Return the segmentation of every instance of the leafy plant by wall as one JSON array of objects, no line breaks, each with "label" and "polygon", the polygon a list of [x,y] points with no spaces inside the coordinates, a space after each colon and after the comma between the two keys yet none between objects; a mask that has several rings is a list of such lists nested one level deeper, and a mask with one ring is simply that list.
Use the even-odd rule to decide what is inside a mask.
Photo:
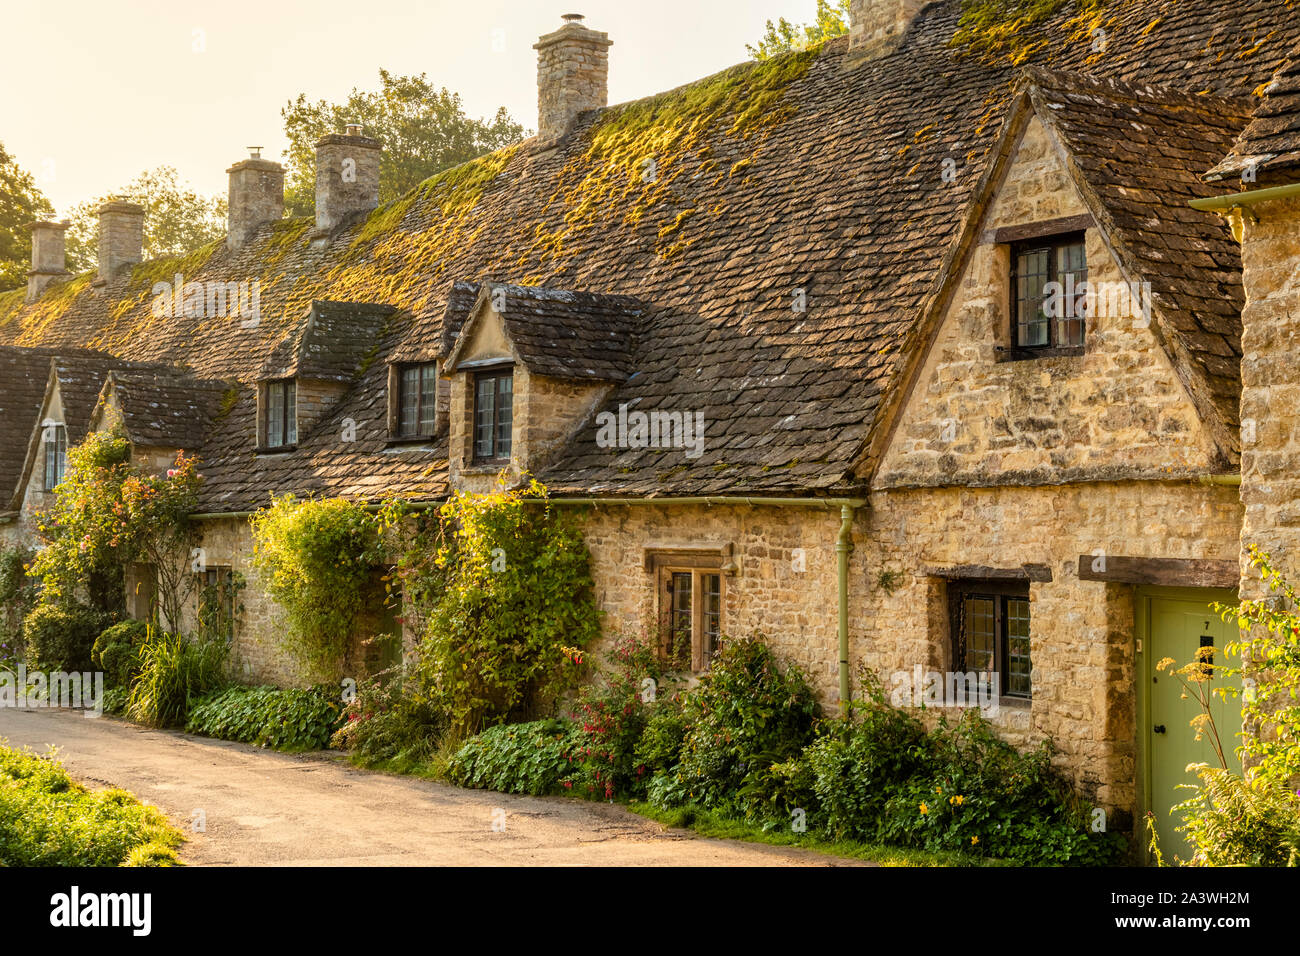
[{"label": "leafy plant by wall", "polygon": [[113,620],[111,615],[83,605],[68,602],[56,604],[42,603],[26,617],[23,634],[30,665],[44,671],[84,672],[93,670],[92,650],[98,636]]},{"label": "leafy plant by wall", "polygon": [[552,709],[561,696],[575,687],[578,673],[566,663],[572,651],[587,647],[600,633],[586,546],[574,520],[549,506],[544,488],[535,481],[525,488],[482,495],[457,494],[440,509],[432,559],[421,565],[427,624],[418,655],[418,672],[425,687],[443,703],[455,733],[468,734],[501,721],[533,718]]},{"label": "leafy plant by wall", "polygon": [[179,727],[185,725],[190,709],[197,701],[219,689],[224,682],[224,664],[228,649],[224,644],[212,641],[191,641],[180,635],[152,632],[140,650],[140,672],[133,682],[127,705],[127,714],[132,720],[156,727]]},{"label": "leafy plant by wall", "polygon": [[298,751],[324,748],[328,745],[332,734],[338,729],[343,710],[341,700],[333,688],[321,686],[309,690],[262,687],[232,687],[198,703],[191,710],[186,726],[188,732],[223,739],[250,743],[284,751]]},{"label": "leafy plant by wall", "polygon": [[353,646],[362,626],[382,608],[382,598],[372,586],[375,566],[383,560],[379,523],[362,505],[342,499],[299,499],[290,494],[274,498],[271,506],[252,517],[252,529],[255,545],[253,561],[269,594],[283,609],[287,617],[287,646],[320,678],[336,678],[353,663]]}]

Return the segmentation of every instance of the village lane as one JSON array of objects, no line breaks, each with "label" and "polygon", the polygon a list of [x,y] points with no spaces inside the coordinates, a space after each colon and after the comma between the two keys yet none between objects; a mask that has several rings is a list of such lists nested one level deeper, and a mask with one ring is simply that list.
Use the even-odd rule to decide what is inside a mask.
[{"label": "village lane", "polygon": [[[498,865],[758,866],[861,865],[857,862],[790,848],[702,838],[643,819],[618,806],[563,798],[536,798],[462,789],[419,779],[367,772],[350,766],[337,754],[285,755],[247,745],[146,728],[108,718],[87,719],[78,711],[0,709],[0,737],[42,753],[53,744],[71,775],[89,786],[118,786],[165,811],[190,839],[179,852],[190,865],[303,865],[307,866]],[[194,819],[202,819],[205,832],[192,832]]]}]

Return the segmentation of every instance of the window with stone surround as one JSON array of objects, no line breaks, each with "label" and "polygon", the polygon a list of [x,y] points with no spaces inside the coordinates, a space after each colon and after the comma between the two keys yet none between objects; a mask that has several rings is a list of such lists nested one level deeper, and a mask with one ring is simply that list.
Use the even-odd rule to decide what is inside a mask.
[{"label": "window with stone surround", "polygon": [[266,449],[289,449],[297,444],[296,382],[292,379],[264,382],[261,389],[262,407],[262,447]]},{"label": "window with stone surround", "polygon": [[1012,243],[1010,250],[1011,275],[1010,280],[1012,358],[1029,358],[1052,354],[1081,354],[1085,343],[1086,313],[1085,283],[1088,275],[1083,232],[1029,239]]},{"label": "window with stone surround", "polygon": [[198,621],[200,629],[207,637],[219,636],[228,642],[233,641],[236,597],[231,568],[211,566],[196,574],[198,590]]},{"label": "window with stone surround", "polygon": [[1032,696],[1030,645],[1030,607],[1028,582],[995,580],[990,581],[953,581],[949,586],[952,651],[952,671],[959,673],[975,673],[981,682],[997,679],[998,697],[1028,699]]},{"label": "window with stone surround", "polygon": [[707,670],[713,656],[720,648],[723,634],[727,574],[732,569],[729,546],[703,546],[696,548],[647,548],[646,567],[652,572],[656,587],[659,628],[659,652],[666,664],[673,669],[700,672]]},{"label": "window with stone surround", "polygon": [[44,476],[44,491],[51,491],[63,480],[66,467],[66,427],[61,424],[47,424],[43,430]]},{"label": "window with stone surround", "polygon": [[397,411],[396,436],[403,438],[411,438],[432,436],[436,428],[437,396],[437,363],[425,363],[400,366],[397,371]]},{"label": "window with stone surround", "polygon": [[500,368],[473,373],[473,427],[472,442],[474,461],[507,461],[511,454],[513,415],[513,368]]}]

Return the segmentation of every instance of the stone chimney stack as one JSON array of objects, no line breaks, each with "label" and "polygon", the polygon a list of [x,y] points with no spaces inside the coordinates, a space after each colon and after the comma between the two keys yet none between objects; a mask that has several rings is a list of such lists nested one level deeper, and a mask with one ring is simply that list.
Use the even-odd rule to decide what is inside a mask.
[{"label": "stone chimney stack", "polygon": [[28,283],[25,301],[30,304],[37,299],[43,290],[51,281],[69,274],[65,267],[65,232],[69,225],[67,220],[59,222],[42,221],[30,223],[28,227],[32,234],[32,267],[28,274]]},{"label": "stone chimney stack", "polygon": [[870,57],[879,56],[891,50],[899,41],[918,14],[931,0],[850,0],[850,52]]},{"label": "stone chimney stack", "polygon": [[243,246],[261,225],[282,219],[284,209],[284,169],[280,164],[260,157],[260,147],[250,147],[250,157],[234,164],[227,171],[229,176],[227,249],[234,251]]},{"label": "stone chimney stack", "polygon": [[138,204],[110,199],[98,208],[98,281],[109,281],[122,268],[142,261],[144,209]]},{"label": "stone chimney stack", "polygon": [[381,146],[377,140],[364,136],[360,125],[348,124],[344,134],[329,134],[316,143],[316,224],[313,234],[317,236],[326,235],[352,214],[377,208],[379,201],[379,178]]},{"label": "stone chimney stack", "polygon": [[539,141],[550,144],[562,137],[581,113],[606,106],[608,102],[608,49],[612,44],[606,33],[589,30],[582,23],[583,15],[567,13],[565,26],[540,38],[534,47],[538,52]]}]

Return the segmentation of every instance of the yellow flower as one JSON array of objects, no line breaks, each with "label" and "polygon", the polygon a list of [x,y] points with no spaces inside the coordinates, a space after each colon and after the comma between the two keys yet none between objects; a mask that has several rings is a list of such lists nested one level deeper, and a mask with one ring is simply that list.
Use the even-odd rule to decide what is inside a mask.
[{"label": "yellow flower", "polygon": [[961,795],[957,795],[949,799],[950,804],[955,804],[959,806],[963,804],[965,798]]},{"label": "yellow flower", "polygon": [[920,814],[924,815],[928,814],[928,808],[926,803],[922,802],[919,806]]},{"label": "yellow flower", "polygon": [[978,836],[972,836],[971,840],[971,844],[973,845],[977,845],[979,841],[979,840]]}]

